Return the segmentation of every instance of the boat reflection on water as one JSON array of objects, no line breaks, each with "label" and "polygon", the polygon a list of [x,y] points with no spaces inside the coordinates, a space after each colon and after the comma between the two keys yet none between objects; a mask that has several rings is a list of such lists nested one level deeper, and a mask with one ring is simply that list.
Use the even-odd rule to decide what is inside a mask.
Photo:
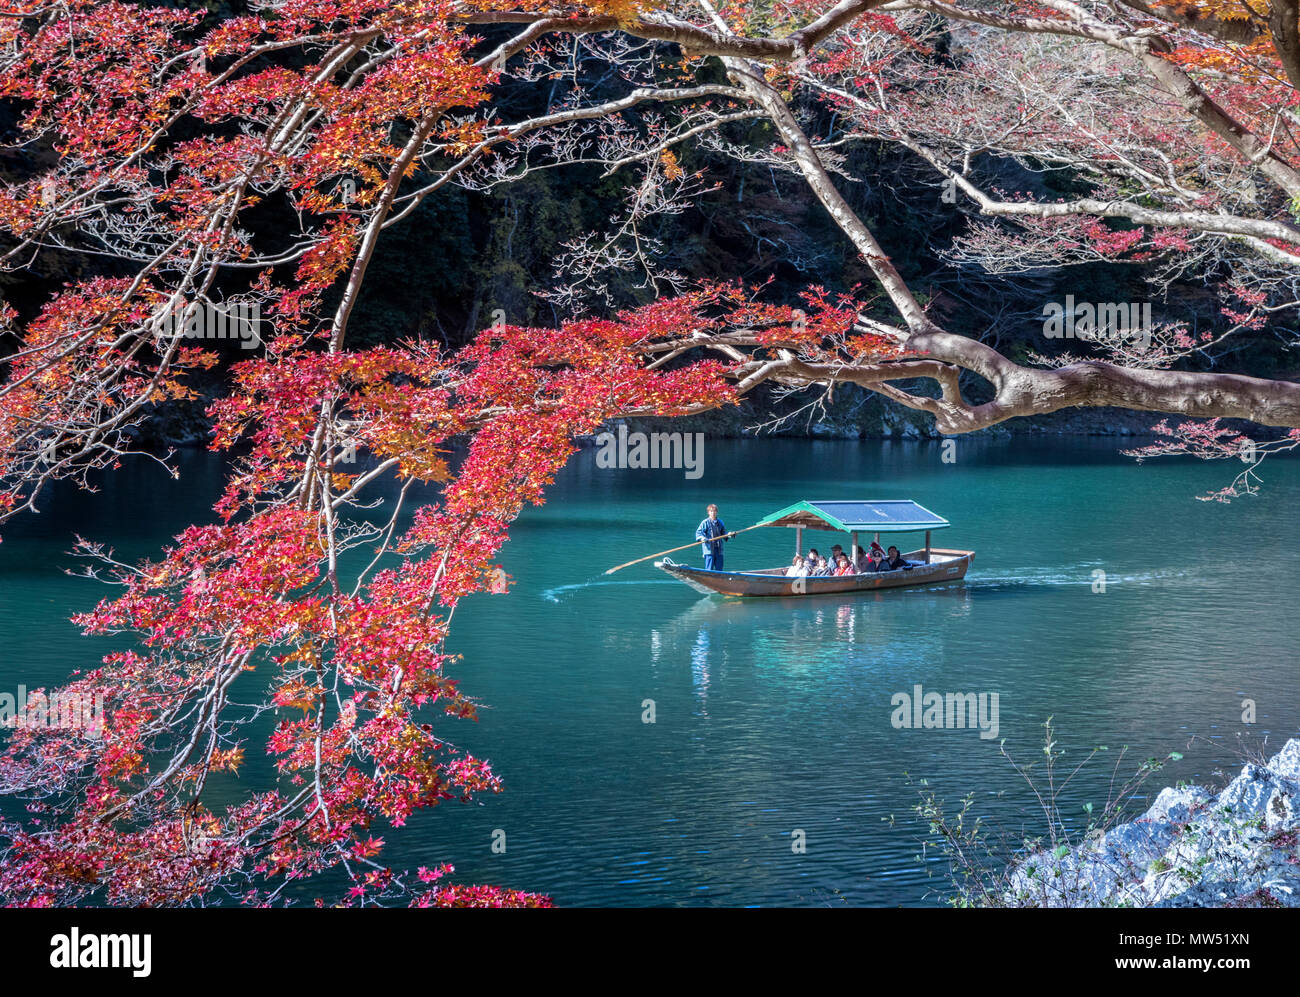
[{"label": "boat reflection on water", "polygon": [[[673,672],[689,662],[690,680],[700,715],[707,716],[707,702],[730,666],[749,670],[751,678],[763,683],[818,676],[830,684],[919,672],[940,654],[938,620],[967,615],[972,611],[972,590],[960,583],[911,590],[902,601],[897,593],[868,593],[842,597],[827,596],[814,600],[778,597],[760,601],[739,601],[702,598],[650,634],[649,667],[657,676]],[[748,645],[749,655],[736,655],[738,645]]]}]

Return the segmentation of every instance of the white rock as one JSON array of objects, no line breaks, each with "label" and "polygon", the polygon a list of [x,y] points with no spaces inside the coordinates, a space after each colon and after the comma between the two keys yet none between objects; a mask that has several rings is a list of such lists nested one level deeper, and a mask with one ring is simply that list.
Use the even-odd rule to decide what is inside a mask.
[{"label": "white rock", "polygon": [[1293,795],[1300,795],[1300,785],[1278,774],[1272,769],[1248,763],[1241,772],[1219,795],[1213,803],[1214,809],[1227,812],[1229,816],[1239,819],[1263,818],[1267,804],[1274,793],[1280,791]]},{"label": "white rock", "polygon": [[1188,907],[1225,906],[1300,906],[1300,739],[1291,739],[1266,766],[1248,764],[1217,797],[1200,787],[1168,788],[1161,791],[1143,816],[1061,854],[1038,853],[1014,865],[1003,900],[1011,905],[1060,907],[1131,906]]},{"label": "white rock", "polygon": [[1264,818],[1267,828],[1271,831],[1280,831],[1291,830],[1300,825],[1300,802],[1296,795],[1281,788],[1274,790],[1264,808]]},{"label": "white rock", "polygon": [[1300,739],[1291,739],[1284,746],[1267,764],[1267,768],[1284,779],[1300,784]]},{"label": "white rock", "polygon": [[1189,821],[1193,809],[1209,801],[1213,796],[1201,786],[1179,787],[1167,787],[1162,789],[1151,806],[1141,819],[1152,821],[1167,821],[1180,824]]}]

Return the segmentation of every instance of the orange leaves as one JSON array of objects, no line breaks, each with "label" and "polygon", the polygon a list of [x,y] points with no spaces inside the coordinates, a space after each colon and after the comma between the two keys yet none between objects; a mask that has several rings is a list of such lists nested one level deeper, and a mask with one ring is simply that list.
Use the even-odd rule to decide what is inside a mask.
[{"label": "orange leaves", "polygon": [[736,284],[713,290],[717,300],[727,302],[731,307],[705,328],[719,332],[729,329],[744,329],[751,333],[757,343],[773,348],[780,347],[792,350],[807,360],[815,362],[873,362],[897,355],[896,346],[881,337],[863,334],[851,335],[851,330],[866,303],[846,294],[832,297],[823,287],[813,286],[800,293],[805,307],[770,304],[759,301],[757,297],[760,288]]},{"label": "orange leaves", "polygon": [[210,765],[214,771],[224,771],[236,773],[244,761],[244,750],[239,747],[214,751],[210,761]]},{"label": "orange leaves", "polygon": [[396,460],[403,476],[427,482],[446,480],[449,474],[440,441],[464,427],[450,407],[442,383],[447,369],[437,357],[384,347],[359,353],[319,354],[300,349],[241,364],[236,370],[237,389],[210,409],[219,426],[213,447],[228,448],[247,433],[255,445],[242,473],[234,479],[220,508],[232,512],[244,498],[266,492],[301,473],[301,462],[312,445],[323,413],[330,414],[329,451],[324,457],[332,466],[337,482],[344,486],[358,451]]},{"label": "orange leaves", "polygon": [[845,349],[854,364],[876,363],[901,356],[902,352],[896,344],[879,336],[868,334],[845,336],[844,343]]},{"label": "orange leaves", "polygon": [[301,259],[295,275],[300,293],[308,294],[326,289],[351,266],[359,236],[359,224],[350,220],[335,219],[326,224],[323,238]]},{"label": "orange leaves", "polygon": [[[318,686],[308,684],[305,680],[296,677],[282,685],[276,690],[273,700],[276,706],[299,709],[305,713],[310,712],[318,706],[323,693]],[[284,659],[285,663],[297,659],[304,649]]]},{"label": "orange leaves", "polygon": [[1152,7],[1165,9],[1181,18],[1193,22],[1204,17],[1212,17],[1225,21],[1242,21],[1253,20],[1266,21],[1268,16],[1267,10],[1254,7],[1246,0],[1154,0]]},{"label": "orange leaves", "polygon": [[[1184,69],[1232,115],[1260,136],[1269,136],[1270,151],[1300,164],[1300,146],[1287,130],[1277,128],[1278,108],[1300,108],[1300,98],[1278,54],[1289,44],[1285,38],[1274,36],[1276,22],[1270,18],[1267,4],[1253,4],[1247,0],[1182,0],[1157,4],[1194,29],[1208,27],[1208,31],[1184,32],[1173,49],[1160,55]],[[1214,31],[1211,20],[1239,26],[1228,33]],[[1211,144],[1217,149],[1222,145],[1217,139]]]},{"label": "orange leaves", "polygon": [[437,134],[437,140],[446,144],[448,152],[454,156],[463,156],[486,139],[486,123],[478,120],[450,121],[444,122]]},{"label": "orange leaves", "polygon": [[654,9],[655,5],[644,0],[585,0],[584,5],[594,13],[611,15],[621,24],[630,24],[636,21],[642,14]]},{"label": "orange leaves", "polygon": [[301,73],[284,66],[274,66],[250,74],[236,77],[220,85],[207,88],[200,97],[195,108],[195,114],[212,123],[230,117],[251,117],[267,112],[274,113],[276,107],[285,102],[308,97],[313,89],[309,80]]},{"label": "orange leaves", "polygon": [[1283,90],[1289,89],[1281,63],[1277,57],[1272,38],[1266,32],[1246,44],[1226,44],[1219,46],[1182,46],[1164,54],[1165,58],[1191,71],[1201,70],[1214,72],[1241,83],[1256,85],[1279,84]]},{"label": "orange leaves", "polygon": [[443,40],[391,60],[369,77],[364,85],[348,98],[348,111],[365,119],[385,123],[397,118],[418,120],[431,113],[459,106],[472,107],[486,98],[487,73],[461,57],[468,44],[463,40],[448,36]]},{"label": "orange leaves", "polygon": [[246,16],[226,20],[212,30],[204,40],[203,49],[206,55],[217,56],[239,52],[251,46],[267,29],[267,22],[260,17]]},{"label": "orange leaves", "polygon": [[179,34],[202,17],[194,12],[143,7],[130,3],[71,0],[46,19],[25,39],[18,56],[0,74],[0,96],[21,97],[28,105],[21,127],[34,133],[48,129],[60,154],[94,163],[104,157],[126,155],[138,147],[192,84],[181,70],[160,83],[156,69],[180,48]]},{"label": "orange leaves", "polygon": [[392,457],[398,461],[397,473],[400,477],[426,483],[445,482],[450,480],[452,476],[446,461],[436,455],[450,452],[431,445],[431,436],[423,431],[420,422],[405,423],[390,417],[373,426],[367,434],[367,447],[379,459]]},{"label": "orange leaves", "polygon": [[660,161],[663,168],[665,177],[670,181],[679,180],[684,176],[684,172],[679,164],[677,159],[671,150],[665,149],[660,156]]},{"label": "orange leaves", "polygon": [[101,779],[124,781],[131,778],[143,770],[143,757],[140,752],[131,748],[128,743],[117,742],[110,745],[100,756],[97,766],[97,773]]}]

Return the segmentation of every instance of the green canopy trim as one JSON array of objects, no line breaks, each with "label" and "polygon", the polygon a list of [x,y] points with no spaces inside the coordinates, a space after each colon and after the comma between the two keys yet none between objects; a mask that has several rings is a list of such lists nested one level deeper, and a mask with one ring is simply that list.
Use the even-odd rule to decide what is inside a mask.
[{"label": "green canopy trim", "polygon": [[801,501],[771,514],[761,521],[761,525],[795,527],[845,532],[863,531],[880,533],[909,532],[947,528],[951,523],[910,500],[819,500],[815,501]]}]

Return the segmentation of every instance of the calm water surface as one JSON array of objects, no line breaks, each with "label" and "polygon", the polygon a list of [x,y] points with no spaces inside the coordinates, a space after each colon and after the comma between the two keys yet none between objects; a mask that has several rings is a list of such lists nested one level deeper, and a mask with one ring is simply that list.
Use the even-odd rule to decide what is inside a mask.
[{"label": "calm water surface", "polygon": [[[479,723],[439,720],[439,734],[493,761],[507,791],[472,805],[446,804],[387,835],[395,867],[453,861],[459,879],[547,892],[561,905],[921,905],[934,903],[943,863],[916,859],[921,828],[911,813],[922,778],[951,803],[974,792],[977,811],[1011,833],[1036,829],[1023,782],[978,730],[902,730],[891,727],[891,696],[920,684],[926,691],[998,693],[999,736],[1018,759],[1041,757],[1042,723],[1051,715],[1070,759],[1101,743],[1112,749],[1069,785],[1063,807],[1070,816],[1103,801],[1120,746],[1131,746],[1122,774],[1148,755],[1184,752],[1149,788],[1180,780],[1219,783],[1243,744],[1277,746],[1300,727],[1293,595],[1300,577],[1292,525],[1300,488],[1300,462],[1270,462],[1263,494],[1225,506],[1194,499],[1236,473],[1227,463],[1158,462],[1138,467],[1109,441],[959,441],[956,464],[943,464],[935,442],[709,441],[703,478],[687,481],[681,471],[600,470],[590,450],[574,458],[542,507],[525,511],[501,560],[516,582],[509,595],[468,599],[457,612],[453,641],[461,687],[484,703]],[[799,498],[912,498],[954,522],[934,543],[978,551],[966,582],[948,587],[793,600],[745,601],[701,596],[646,564],[604,577],[605,567],[688,541],[711,500],[733,530]],[[178,483],[145,464],[118,473],[96,497],[64,492],[7,532],[0,554],[0,692],[56,682],[73,668],[93,664],[106,645],[82,638],[65,617],[106,594],[96,583],[66,576],[73,533],[112,543],[124,558],[150,555],[213,500],[221,466],[207,455],[190,454]],[[770,566],[789,560],[792,530],[747,533],[727,545],[728,567]],[[1257,723],[1242,724],[1242,700],[1256,701]],[[791,849],[794,831],[804,832],[806,853]],[[506,853],[491,850],[497,830],[505,832]],[[644,701],[654,702],[655,723],[643,723]],[[1092,591],[1098,569],[1106,573],[1105,592]]]}]

